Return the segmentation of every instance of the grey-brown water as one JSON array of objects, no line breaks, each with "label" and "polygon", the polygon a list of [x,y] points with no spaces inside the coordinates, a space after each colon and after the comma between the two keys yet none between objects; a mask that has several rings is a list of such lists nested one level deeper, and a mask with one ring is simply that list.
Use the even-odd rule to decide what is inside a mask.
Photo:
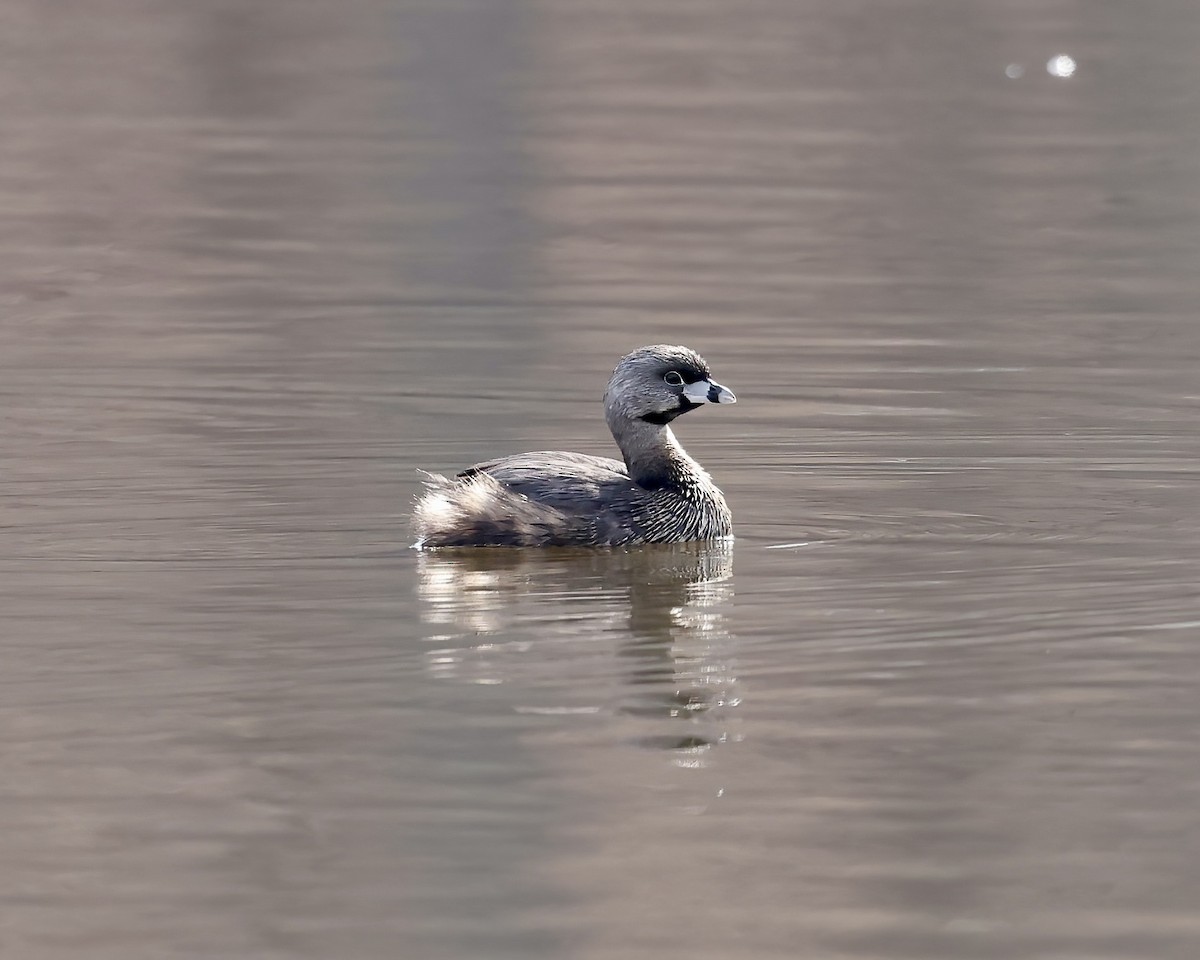
[{"label": "grey-brown water", "polygon": [[[0,394],[5,454],[0,472],[1,955],[17,958],[1010,958],[1193,958],[1200,954],[1200,573],[1197,436],[1200,272],[1200,13],[1190,1],[1142,4],[639,0],[237,3],[110,0],[64,6],[16,0],[4,9]],[[736,544],[633,551],[420,555],[406,548],[417,466],[448,471],[489,456],[553,446],[609,455],[598,395],[617,356],[654,340],[694,345],[740,402],[681,420],[678,435],[723,487],[736,514]],[[1059,53],[1075,58],[1073,77],[1051,77],[1043,65]]]}]

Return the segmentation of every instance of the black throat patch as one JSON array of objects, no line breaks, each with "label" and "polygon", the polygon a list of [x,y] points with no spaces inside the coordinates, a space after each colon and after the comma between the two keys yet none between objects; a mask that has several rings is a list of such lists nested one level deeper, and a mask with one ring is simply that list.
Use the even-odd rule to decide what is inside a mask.
[{"label": "black throat patch", "polygon": [[691,401],[681,395],[679,407],[673,410],[646,414],[638,419],[656,425],[666,425],[679,416],[702,405]]}]

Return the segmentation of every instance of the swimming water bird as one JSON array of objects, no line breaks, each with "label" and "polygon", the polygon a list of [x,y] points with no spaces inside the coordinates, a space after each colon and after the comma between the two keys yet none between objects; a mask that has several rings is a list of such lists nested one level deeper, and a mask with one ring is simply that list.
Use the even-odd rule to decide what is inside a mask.
[{"label": "swimming water bird", "polygon": [[476,464],[452,478],[428,473],[427,489],[416,505],[414,517],[418,548],[476,546],[607,546],[714,539],[731,535],[732,515],[720,490],[676,440],[669,425],[675,418],[706,403],[734,403],[734,393],[711,379],[708,365],[696,352],[684,346],[654,345],[637,349],[618,362],[604,394],[605,417],[624,461],[556,450],[526,453]]}]

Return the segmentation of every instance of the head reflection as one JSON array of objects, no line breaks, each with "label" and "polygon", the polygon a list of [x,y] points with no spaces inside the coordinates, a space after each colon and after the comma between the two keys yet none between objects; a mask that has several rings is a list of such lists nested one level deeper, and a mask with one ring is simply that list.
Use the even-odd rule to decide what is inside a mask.
[{"label": "head reflection", "polygon": [[676,751],[679,763],[700,765],[709,749],[729,738],[729,710],[737,704],[736,682],[732,670],[733,641],[727,625],[727,608],[732,596],[732,542],[660,545],[600,551],[485,549],[423,553],[418,557],[422,616],[432,629],[426,663],[435,677],[477,684],[512,684],[515,710],[525,713],[609,715],[620,736],[645,746]]}]

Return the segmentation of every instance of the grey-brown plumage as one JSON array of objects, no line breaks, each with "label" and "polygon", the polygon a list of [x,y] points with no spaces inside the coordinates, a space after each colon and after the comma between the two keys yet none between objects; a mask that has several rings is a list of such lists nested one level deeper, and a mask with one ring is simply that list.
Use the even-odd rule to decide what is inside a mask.
[{"label": "grey-brown plumage", "polygon": [[604,394],[605,418],[625,461],[559,451],[526,453],[476,464],[452,478],[429,473],[426,490],[413,512],[419,547],[612,545],[713,539],[731,535],[731,514],[722,494],[702,468],[683,450],[668,425],[674,418],[706,403],[735,403],[734,393],[711,380],[708,366],[698,354],[683,346],[657,345],[640,348],[622,359],[615,369]]}]

